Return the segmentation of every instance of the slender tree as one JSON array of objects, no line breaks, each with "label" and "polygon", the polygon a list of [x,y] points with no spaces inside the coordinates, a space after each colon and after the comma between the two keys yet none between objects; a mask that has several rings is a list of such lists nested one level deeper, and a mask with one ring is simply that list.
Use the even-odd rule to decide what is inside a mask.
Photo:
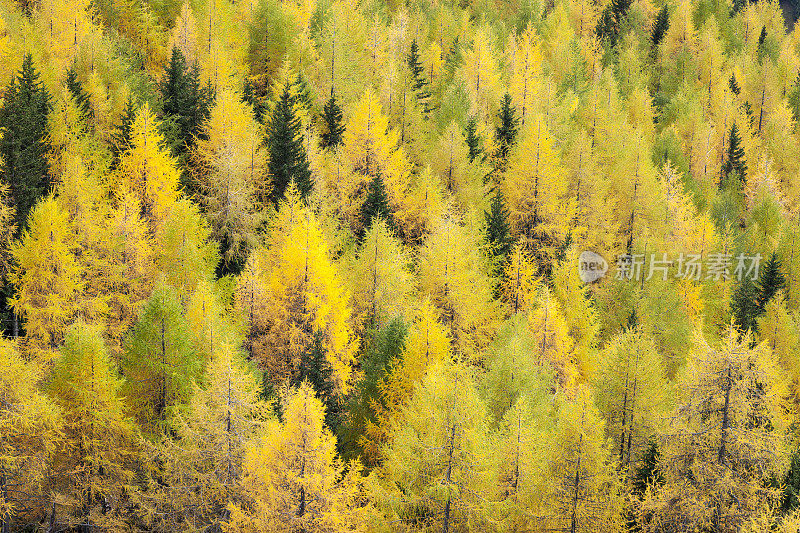
[{"label": "slender tree", "polygon": [[331,96],[325,104],[323,109],[322,118],[324,125],[324,130],[321,134],[320,143],[321,148],[336,148],[341,144],[345,127],[342,123],[343,116],[335,95],[332,91]]},{"label": "slender tree", "polygon": [[295,109],[295,99],[291,90],[291,83],[287,81],[282,87],[278,100],[267,125],[266,142],[268,153],[268,170],[272,180],[272,190],[271,195],[272,201],[276,203],[282,198],[287,187],[291,181],[295,182],[300,194],[304,197],[310,192],[313,185],[308,159],[303,142],[302,125]]}]

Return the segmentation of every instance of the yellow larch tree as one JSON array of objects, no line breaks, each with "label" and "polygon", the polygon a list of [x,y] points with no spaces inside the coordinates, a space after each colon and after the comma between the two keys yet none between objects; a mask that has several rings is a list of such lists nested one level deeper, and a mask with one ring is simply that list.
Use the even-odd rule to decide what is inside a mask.
[{"label": "yellow larch tree", "polygon": [[497,308],[492,297],[492,284],[488,273],[488,262],[482,251],[473,217],[468,217],[467,224],[463,224],[456,215],[450,214],[437,220],[419,251],[419,287],[422,296],[428,298],[438,307],[442,322],[449,330],[455,348],[461,357],[476,358],[486,345],[495,325]]},{"label": "yellow larch tree", "polygon": [[539,364],[551,366],[556,372],[558,380],[561,386],[568,388],[574,385],[579,376],[579,369],[574,352],[575,342],[570,335],[559,301],[547,286],[542,286],[539,291],[536,306],[528,312],[529,327],[533,336]]},{"label": "yellow larch tree", "polygon": [[16,293],[11,301],[14,310],[24,321],[26,332],[24,343],[25,349],[29,356],[44,362],[53,358],[62,341],[65,328],[75,317],[78,310],[78,298],[83,289],[79,264],[74,255],[74,237],[67,213],[60,207],[57,198],[49,196],[39,202],[30,213],[28,220],[28,228],[20,240],[12,248],[14,263],[10,278],[16,289]]},{"label": "yellow larch tree", "polygon": [[[277,385],[286,380],[298,380],[301,363],[313,347],[316,338],[321,343],[337,395],[347,393],[351,384],[352,367],[357,341],[350,326],[352,312],[341,276],[328,255],[328,247],[314,215],[309,208],[302,204],[296,187],[292,186],[287,191],[286,200],[282,202],[266,246],[253,251],[245,267],[246,275],[240,280],[238,300],[241,312],[248,315],[253,358],[265,367],[273,384]],[[248,287],[251,279],[258,285],[263,300],[247,309],[253,287]]]},{"label": "yellow larch tree", "polygon": [[239,94],[229,89],[222,89],[216,96],[209,120],[203,126],[204,136],[198,140],[193,157],[197,164],[195,178],[199,185],[205,216],[209,219],[213,237],[223,244],[223,260],[225,265],[234,265],[244,262],[248,254],[258,243],[258,230],[264,219],[263,202],[268,196],[265,186],[264,154],[262,147],[262,134],[249,105],[242,101]]},{"label": "yellow larch tree", "polygon": [[128,189],[138,195],[148,219],[155,226],[159,226],[168,215],[169,209],[179,196],[179,172],[173,159],[165,147],[163,137],[159,131],[157,120],[147,103],[141,105],[137,111],[131,129],[130,148],[122,155],[119,167],[119,179]]},{"label": "yellow larch tree", "polygon": [[353,312],[358,321],[373,328],[379,328],[388,320],[403,315],[411,302],[410,297],[414,278],[409,270],[410,256],[383,219],[376,217],[367,231],[356,255],[352,260],[352,264],[345,265],[352,291]]},{"label": "yellow larch tree", "polygon": [[787,434],[791,412],[787,403],[787,377],[767,344],[763,343],[751,348],[750,334],[742,336],[731,325],[716,347],[701,338],[689,363],[682,395],[679,399],[675,417],[662,435],[661,455],[658,466],[663,476],[663,484],[652,488],[645,496],[641,511],[649,518],[643,522],[645,531],[672,531],[677,524],[682,528],[710,528],[722,532],[739,531],[751,517],[767,510],[779,500],[782,491],[767,480],[782,477],[789,460],[789,438]]},{"label": "yellow larch tree", "polygon": [[433,171],[439,178],[445,189],[449,194],[453,195],[461,209],[466,210],[470,208],[479,209],[484,207],[485,188],[483,178],[490,172],[476,161],[472,163],[469,162],[469,150],[465,141],[463,131],[454,121],[447,128],[438,139],[435,151],[430,163]]},{"label": "yellow larch tree", "polygon": [[230,504],[230,520],[223,528],[229,532],[288,532],[300,530],[321,533],[327,531],[365,531],[364,522],[369,512],[363,508],[360,467],[356,461],[345,465],[336,455],[336,440],[324,423],[324,407],[308,383],[302,383],[299,387],[285,390],[282,397],[283,422],[272,420],[267,427],[265,435],[247,447],[244,458],[245,501],[240,505]]},{"label": "yellow larch tree", "polygon": [[18,524],[36,523],[42,520],[49,501],[47,486],[51,458],[61,434],[62,412],[36,387],[42,375],[36,363],[24,361],[15,344],[9,340],[0,339],[0,367],[3,371],[0,375],[0,530],[9,531]]},{"label": "yellow larch tree", "polygon": [[507,52],[512,63],[511,68],[512,72],[509,93],[518,112],[521,125],[524,126],[531,116],[535,116],[537,92],[541,67],[543,58],[538,42],[539,38],[533,27],[529,26],[519,36],[509,37],[509,46]]},{"label": "yellow larch tree", "polygon": [[512,249],[505,265],[501,285],[501,296],[509,311],[513,314],[527,310],[536,304],[540,278],[537,274],[538,270],[534,260],[524,244],[518,242]]},{"label": "yellow larch tree", "polygon": [[67,330],[64,344],[48,385],[49,394],[64,413],[64,434],[55,453],[52,467],[56,475],[54,490],[62,496],[61,503],[66,506],[69,521],[77,527],[120,527],[125,510],[125,487],[133,480],[136,436],[133,421],[125,416],[121,391],[122,381],[114,370],[102,337],[102,326],[94,326],[78,321]]},{"label": "yellow larch tree", "polygon": [[530,246],[535,245],[537,249],[543,248],[544,252],[537,252],[537,256],[553,255],[553,248],[566,238],[568,227],[573,217],[574,202],[568,195],[568,182],[566,174],[561,165],[559,156],[553,144],[553,140],[542,117],[537,115],[520,133],[520,139],[518,145],[511,155],[506,175],[502,186],[510,214],[510,221],[515,235],[523,237]]}]

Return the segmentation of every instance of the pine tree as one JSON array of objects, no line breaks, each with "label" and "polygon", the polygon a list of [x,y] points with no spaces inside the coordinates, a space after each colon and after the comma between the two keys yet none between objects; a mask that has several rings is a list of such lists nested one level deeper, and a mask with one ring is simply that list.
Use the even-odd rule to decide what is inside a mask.
[{"label": "pine tree", "polygon": [[492,200],[489,211],[485,211],[484,214],[486,225],[486,240],[489,247],[490,253],[497,266],[501,266],[508,254],[511,248],[513,240],[510,234],[510,227],[508,221],[509,215],[502,192],[498,190]]},{"label": "pine tree", "polygon": [[121,116],[119,124],[115,124],[111,139],[111,148],[113,159],[112,158],[111,170],[116,169],[123,153],[129,148],[132,141],[132,135],[134,122],[136,118],[137,107],[130,95],[127,100]]},{"label": "pine tree", "polygon": [[658,13],[652,25],[650,38],[651,44],[651,48],[655,53],[658,47],[667,31],[669,28],[669,15],[668,6],[664,5]]},{"label": "pine tree", "polygon": [[69,68],[67,71],[66,85],[80,113],[81,113],[85,120],[91,120],[94,116],[94,111],[91,105],[90,96],[84,89],[78,78],[74,68]]},{"label": "pine tree", "polygon": [[483,149],[481,145],[481,137],[476,133],[477,129],[477,123],[475,117],[470,117],[465,128],[465,140],[469,150],[469,161],[472,162],[483,153]]},{"label": "pine tree", "polygon": [[766,43],[767,35],[766,27],[762,26],[757,45],[756,50],[756,54],[759,60],[759,61],[763,61],[764,56],[767,52],[765,47]]},{"label": "pine tree", "polygon": [[781,270],[781,262],[776,253],[773,252],[761,271],[759,277],[757,284],[758,295],[754,303],[757,307],[760,314],[765,312],[767,305],[776,294],[786,286],[786,279]]},{"label": "pine tree", "polygon": [[415,38],[411,44],[409,53],[407,57],[407,64],[413,78],[413,82],[412,87],[415,93],[417,100],[423,105],[423,111],[426,115],[431,111],[430,106],[430,93],[427,88],[428,82],[424,75],[424,68],[420,60],[419,49]]},{"label": "pine tree", "polygon": [[607,42],[611,48],[615,47],[618,41],[623,24],[627,17],[628,12],[632,4],[632,0],[613,0],[603,11],[597,24],[596,30],[596,34],[599,40]]},{"label": "pine tree", "polygon": [[727,157],[722,169],[723,180],[721,180],[725,187],[729,188],[735,191],[741,190],[746,180],[747,174],[747,166],[744,158],[745,154],[742,146],[742,142],[737,124],[734,122],[729,133],[727,153]]},{"label": "pine tree", "polygon": [[499,123],[496,127],[495,136],[498,147],[496,156],[499,158],[501,167],[508,158],[511,149],[515,143],[519,127],[518,124],[519,120],[516,116],[511,97],[507,92],[503,97],[497,117]]},{"label": "pine tree", "polygon": [[294,181],[303,198],[311,191],[313,184],[308,160],[303,141],[302,124],[295,110],[295,99],[291,91],[291,84],[287,81],[284,85],[268,123],[265,143],[268,151],[268,170],[272,180],[271,199],[276,204],[283,196],[286,189],[290,182]]},{"label": "pine tree", "polygon": [[162,111],[165,119],[161,127],[166,129],[172,122],[175,128],[174,136],[168,136],[172,142],[173,156],[182,157],[194,144],[196,136],[202,138],[201,127],[204,121],[208,119],[215,96],[214,91],[210,84],[204,87],[200,84],[199,71],[196,65],[188,69],[185,58],[178,47],[173,47],[169,62],[165,66],[159,88],[163,106]]},{"label": "pine tree", "polygon": [[745,276],[740,282],[737,287],[732,298],[731,307],[734,322],[741,332],[749,331],[755,331],[757,327],[756,320],[759,314],[758,306],[756,302],[758,297],[758,289],[749,276]]},{"label": "pine tree", "polygon": [[25,228],[29,212],[40,198],[47,192],[49,185],[47,154],[50,148],[47,136],[48,128],[48,116],[51,110],[51,98],[40,79],[40,75],[33,66],[32,55],[26,54],[20,71],[5,89],[2,107],[0,111],[0,165],[0,175],[11,188],[11,195],[16,212],[14,220],[19,236]]},{"label": "pine tree", "polygon": [[735,74],[732,74],[729,80],[729,86],[733,94],[737,96],[740,94],[740,87],[736,79]]},{"label": "pine tree", "polygon": [[143,307],[138,320],[126,340],[122,367],[126,380],[125,395],[130,398],[130,408],[144,431],[150,435],[156,435],[161,431],[173,430],[172,419],[179,406],[183,405],[190,399],[193,382],[200,377],[201,363],[191,343],[189,327],[176,291],[169,287],[163,286],[156,289]]},{"label": "pine tree", "polygon": [[320,146],[322,149],[335,148],[341,144],[345,127],[342,123],[343,116],[335,95],[333,92],[323,108],[322,119],[324,123],[324,130],[321,134],[320,139]]},{"label": "pine tree", "polygon": [[374,220],[378,217],[385,221],[390,228],[394,228],[393,215],[384,183],[380,175],[375,175],[369,183],[366,197],[360,211],[360,221],[361,233],[360,238],[372,225]]}]

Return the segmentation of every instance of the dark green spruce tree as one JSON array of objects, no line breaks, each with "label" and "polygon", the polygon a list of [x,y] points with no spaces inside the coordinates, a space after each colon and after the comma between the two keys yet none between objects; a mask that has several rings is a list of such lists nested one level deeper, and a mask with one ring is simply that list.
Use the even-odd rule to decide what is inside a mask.
[{"label": "dark green spruce tree", "polygon": [[407,57],[407,63],[413,78],[412,86],[417,99],[423,107],[423,110],[426,115],[431,111],[430,102],[430,93],[427,88],[428,82],[424,75],[424,68],[421,62],[417,42],[415,38],[411,44],[409,53]]},{"label": "dark green spruce tree", "polygon": [[321,149],[333,148],[337,147],[342,141],[342,137],[346,127],[342,123],[343,119],[343,115],[332,89],[330,97],[323,107],[322,120],[324,124],[324,131],[321,133],[320,144]]},{"label": "dark green spruce tree", "polygon": [[325,407],[325,423],[333,432],[337,429],[341,420],[341,405],[335,394],[335,389],[333,381],[333,371],[326,354],[320,334],[313,334],[311,344],[301,354],[299,367],[294,382],[296,386],[305,381],[311,384]]},{"label": "dark green spruce tree", "polygon": [[621,32],[623,23],[632,4],[632,0],[613,0],[602,12],[597,24],[595,32],[599,40],[606,43],[612,48],[616,46]]},{"label": "dark green spruce tree", "polygon": [[729,134],[726,160],[722,168],[722,176],[721,185],[736,190],[741,190],[746,180],[747,166],[745,160],[744,150],[742,146],[742,142],[737,124],[734,121]]},{"label": "dark green spruce tree", "polygon": [[733,317],[734,323],[741,332],[752,331],[756,331],[757,327],[757,321],[759,314],[759,309],[756,302],[758,298],[758,289],[753,281],[749,276],[745,276],[739,283],[732,297],[731,310]]},{"label": "dark green spruce tree", "polygon": [[177,47],[173,47],[170,59],[165,68],[159,88],[162,101],[163,124],[164,132],[172,147],[173,154],[183,161],[187,152],[194,144],[195,138],[202,135],[201,127],[204,121],[209,118],[215,95],[210,83],[205,86],[201,86],[199,75],[199,70],[196,65],[188,69],[184,55]]},{"label": "dark green spruce tree", "polygon": [[0,157],[2,161],[0,176],[10,187],[11,197],[16,209],[15,222],[19,236],[25,228],[28,213],[38,200],[47,193],[49,186],[47,153],[51,149],[47,138],[48,128],[48,118],[51,108],[51,97],[40,80],[40,75],[34,68],[31,55],[26,53],[20,72],[12,80],[5,90],[3,104],[0,110]]},{"label": "dark green spruce tree", "polygon": [[468,147],[469,161],[472,162],[482,154],[483,150],[480,137],[477,133],[477,123],[475,118],[471,117],[468,121],[465,130],[465,141]]},{"label": "dark green spruce tree", "polygon": [[76,106],[81,113],[84,119],[90,120],[93,119],[93,110],[91,106],[90,97],[88,93],[83,88],[81,83],[77,78],[77,74],[73,68],[69,68],[67,71],[66,85],[74,101]]},{"label": "dark green spruce tree", "polygon": [[650,38],[651,42],[651,51],[655,54],[667,31],[670,24],[669,17],[669,13],[667,5],[664,5],[657,15],[652,25]]},{"label": "dark green spruce tree", "polygon": [[512,242],[508,220],[509,215],[502,192],[498,191],[493,198],[489,210],[484,212],[486,224],[486,238],[492,257],[501,262],[506,258],[511,249]]},{"label": "dark green spruce tree", "polygon": [[766,47],[767,31],[765,26],[762,26],[758,41],[756,50],[759,61],[763,61],[763,59],[767,52]]},{"label": "dark green spruce tree", "polygon": [[284,86],[267,124],[266,141],[269,157],[268,169],[273,181],[272,186],[271,199],[275,202],[282,198],[289,183],[293,180],[304,198],[309,193],[313,187],[309,164],[303,141],[302,124],[294,109],[295,99],[292,93],[291,83],[287,82]]},{"label": "dark green spruce tree", "polygon": [[111,141],[112,161],[112,169],[118,166],[121,155],[130,147],[132,129],[136,114],[137,108],[130,95],[127,100],[121,116],[119,124],[115,125],[112,135]]},{"label": "dark green spruce tree", "polygon": [[774,252],[764,265],[761,270],[757,285],[758,293],[757,299],[755,303],[758,309],[760,314],[764,313],[767,305],[777,292],[785,288],[786,284],[786,279],[784,275],[781,271],[781,261]]},{"label": "dark green spruce tree", "polygon": [[394,225],[392,212],[384,182],[380,174],[373,177],[368,186],[367,195],[360,212],[360,224],[361,228],[358,236],[361,241],[367,229],[371,227],[374,217],[380,217],[384,219],[389,227],[393,229]]},{"label": "dark green spruce tree", "polygon": [[732,74],[729,80],[729,86],[734,95],[738,96],[740,93],[740,86],[739,86],[734,74]]},{"label": "dark green spruce tree", "polygon": [[510,95],[507,92],[502,99],[500,109],[497,116],[499,124],[496,128],[495,136],[497,141],[498,147],[497,157],[502,168],[507,161],[509,153],[516,140],[519,127],[519,120],[515,112]]},{"label": "dark green spruce tree", "polygon": [[800,73],[794,83],[793,87],[787,96],[790,109],[791,109],[795,123],[800,122]]}]

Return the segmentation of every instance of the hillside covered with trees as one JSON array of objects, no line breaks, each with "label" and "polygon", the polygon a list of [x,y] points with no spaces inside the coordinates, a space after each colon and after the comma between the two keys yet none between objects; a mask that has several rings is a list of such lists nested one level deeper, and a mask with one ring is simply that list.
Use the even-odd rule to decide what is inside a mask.
[{"label": "hillside covered with trees", "polygon": [[795,532],[800,522],[800,29],[789,30],[780,4],[763,0],[114,0],[0,0],[0,521],[0,532],[391,532]]}]

